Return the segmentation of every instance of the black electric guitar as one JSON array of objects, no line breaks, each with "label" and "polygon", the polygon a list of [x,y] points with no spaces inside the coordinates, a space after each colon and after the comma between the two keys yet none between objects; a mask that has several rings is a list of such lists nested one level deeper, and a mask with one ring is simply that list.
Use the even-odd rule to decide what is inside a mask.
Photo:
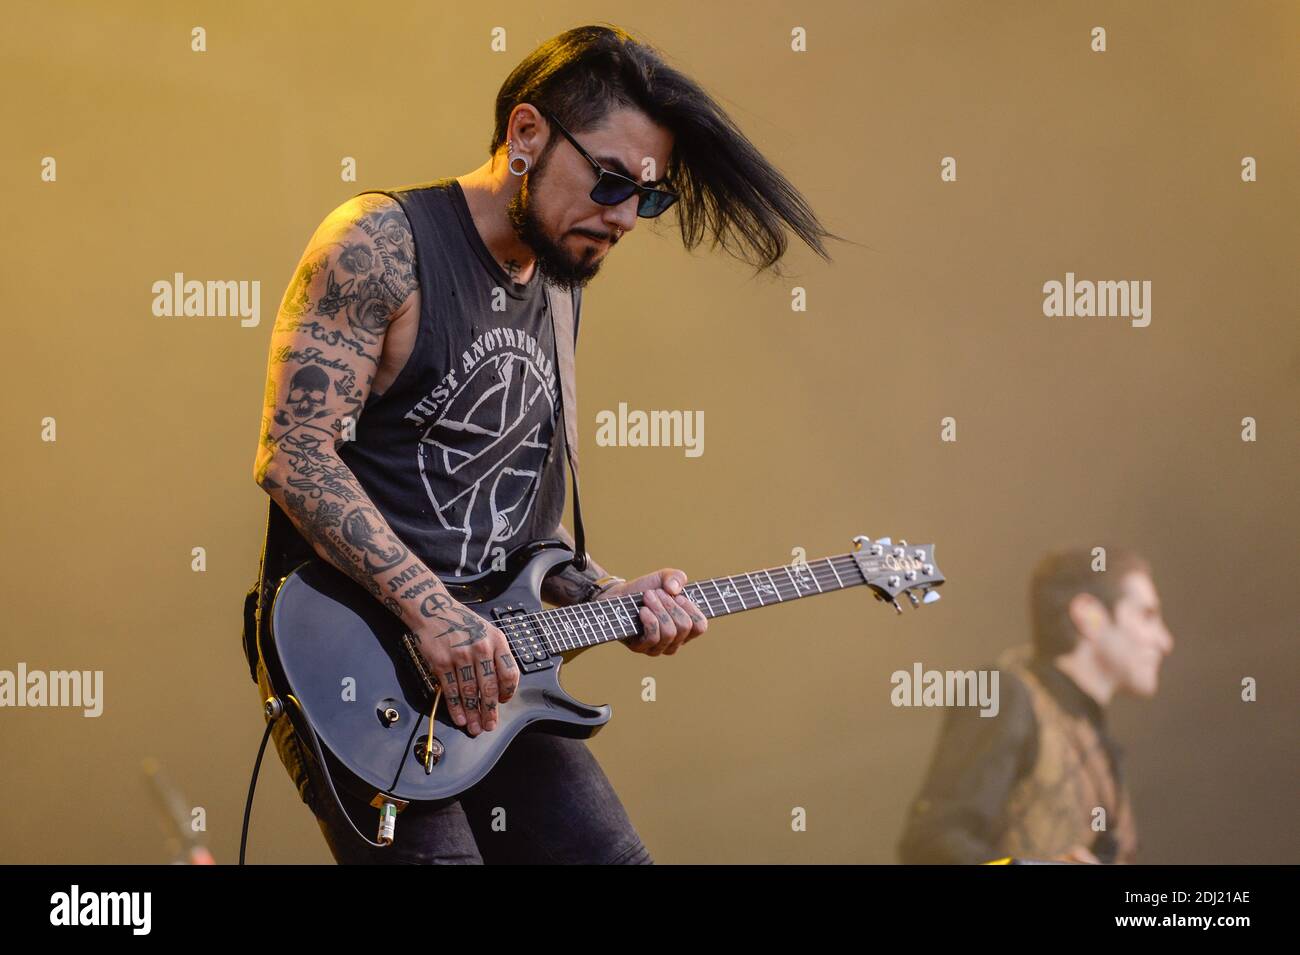
[{"label": "black electric guitar", "polygon": [[[346,575],[320,559],[307,560],[281,581],[272,605],[269,638],[259,647],[274,691],[281,700],[291,696],[290,717],[309,740],[317,740],[336,784],[379,807],[454,797],[485,776],[517,735],[533,724],[576,739],[591,737],[612,717],[611,707],[586,705],[570,696],[558,683],[562,663],[588,648],[640,635],[642,595],[615,597],[572,606],[542,610],[541,582],[574,557],[563,542],[547,539],[520,547],[507,556],[505,570],[443,579],[451,596],[500,629],[511,644],[521,677],[515,696],[498,708],[498,727],[473,738],[450,719],[438,686],[401,621]],[[684,593],[710,618],[862,585],[901,613],[900,596],[917,606],[937,600],[944,579],[934,563],[933,546],[858,537],[850,554],[688,583]]]}]

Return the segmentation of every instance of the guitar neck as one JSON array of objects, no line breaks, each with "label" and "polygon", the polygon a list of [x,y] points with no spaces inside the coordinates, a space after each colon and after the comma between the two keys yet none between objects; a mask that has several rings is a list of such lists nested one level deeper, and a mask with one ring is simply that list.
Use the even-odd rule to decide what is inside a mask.
[{"label": "guitar neck", "polygon": [[[844,554],[822,559],[687,583],[683,592],[709,619],[866,584],[866,578],[853,554]],[[529,622],[544,639],[552,653],[556,653],[641,635],[645,631],[639,615],[645,595],[637,594],[603,599],[529,614]]]}]

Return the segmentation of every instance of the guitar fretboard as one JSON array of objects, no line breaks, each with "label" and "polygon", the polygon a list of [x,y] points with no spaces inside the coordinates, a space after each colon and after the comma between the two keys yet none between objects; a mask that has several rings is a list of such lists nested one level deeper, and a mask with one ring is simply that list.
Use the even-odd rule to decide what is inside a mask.
[{"label": "guitar fretboard", "polygon": [[[683,592],[709,619],[865,584],[866,579],[852,555],[844,554],[809,562],[801,562],[774,568],[686,583]],[[645,606],[642,594],[615,597],[541,611],[513,618],[510,623],[519,627],[525,620],[532,633],[542,639],[551,653],[558,653],[644,634],[639,611]]]}]

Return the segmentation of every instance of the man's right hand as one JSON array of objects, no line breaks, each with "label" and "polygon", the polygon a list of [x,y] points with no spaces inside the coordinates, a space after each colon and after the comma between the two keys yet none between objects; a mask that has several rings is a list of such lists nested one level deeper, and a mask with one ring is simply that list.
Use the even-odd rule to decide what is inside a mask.
[{"label": "man's right hand", "polygon": [[451,716],[458,726],[466,727],[471,736],[495,729],[498,723],[498,705],[510,701],[518,688],[520,673],[505,634],[464,605],[442,595],[434,595],[422,609],[428,617],[428,623],[414,634],[426,666],[436,675]]}]

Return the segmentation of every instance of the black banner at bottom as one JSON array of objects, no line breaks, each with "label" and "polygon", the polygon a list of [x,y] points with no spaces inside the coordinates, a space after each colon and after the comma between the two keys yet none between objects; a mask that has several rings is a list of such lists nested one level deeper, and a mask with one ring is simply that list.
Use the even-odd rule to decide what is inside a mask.
[{"label": "black banner at bottom", "polygon": [[[1104,866],[1023,864],[1009,859],[1004,864],[968,867],[860,866],[683,866],[631,867],[599,875],[583,870],[544,873],[516,870],[487,874],[483,867],[420,872],[404,867],[378,872],[327,866],[7,867],[0,904],[8,930],[77,935],[81,939],[236,941],[338,940],[369,937],[380,942],[427,931],[444,946],[453,937],[488,935],[487,946],[523,941],[521,931],[553,931],[567,942],[596,928],[602,942],[674,940],[678,925],[696,937],[710,926],[733,937],[788,927],[800,931],[899,932],[925,942],[952,941],[980,944],[998,940],[1047,943],[1106,934],[1185,939],[1194,934],[1230,945],[1238,932],[1286,927],[1281,911],[1294,879],[1293,866]],[[561,933],[549,917],[570,915]]]}]

